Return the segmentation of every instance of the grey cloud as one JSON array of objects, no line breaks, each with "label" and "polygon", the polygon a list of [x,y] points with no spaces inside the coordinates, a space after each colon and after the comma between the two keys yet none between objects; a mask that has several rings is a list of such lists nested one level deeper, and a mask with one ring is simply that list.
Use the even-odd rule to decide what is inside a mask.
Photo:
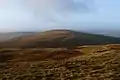
[{"label": "grey cloud", "polygon": [[94,4],[93,5],[94,1],[95,0],[24,0],[24,1],[29,9],[32,9],[38,11],[42,11],[40,12],[45,11],[52,10],[59,11],[63,11],[67,12],[72,11],[70,12],[77,11],[83,12],[86,11],[91,11],[88,9],[91,9]]},{"label": "grey cloud", "polygon": [[94,4],[94,0],[23,0],[24,4],[26,7],[28,9],[32,11],[33,11],[34,17],[35,15],[38,20],[39,18],[38,22],[40,23],[47,22],[45,23],[50,22],[59,22],[63,21],[62,22],[66,20],[67,21],[71,20],[69,18],[67,19],[64,17],[70,17],[73,15],[71,14],[78,13],[90,13],[88,12],[92,11],[93,8],[92,7]]}]

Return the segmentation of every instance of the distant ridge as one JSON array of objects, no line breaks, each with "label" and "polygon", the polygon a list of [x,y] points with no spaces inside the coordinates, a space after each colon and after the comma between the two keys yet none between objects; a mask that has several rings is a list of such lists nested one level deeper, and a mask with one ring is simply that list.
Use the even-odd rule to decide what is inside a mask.
[{"label": "distant ridge", "polygon": [[41,47],[45,48],[46,47],[72,47],[80,45],[88,45],[103,44],[116,44],[120,43],[120,38],[111,37],[107,36],[92,34],[75,31],[69,30],[59,29],[61,30],[51,30],[43,32],[40,32],[36,34],[27,36],[23,36],[11,39],[11,40],[1,43],[0,44],[1,44],[0,47],[19,47],[26,48]]},{"label": "distant ridge", "polygon": [[27,35],[25,36],[31,35],[36,33],[34,32],[8,32],[4,33],[0,33],[0,42],[7,41],[11,39],[17,37],[23,36]]}]

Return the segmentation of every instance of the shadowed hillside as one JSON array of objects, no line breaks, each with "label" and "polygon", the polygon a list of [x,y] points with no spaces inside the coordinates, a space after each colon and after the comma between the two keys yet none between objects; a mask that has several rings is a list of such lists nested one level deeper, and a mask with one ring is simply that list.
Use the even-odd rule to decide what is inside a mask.
[{"label": "shadowed hillside", "polygon": [[20,37],[12,39],[9,41],[2,43],[0,43],[1,44],[0,47],[20,47],[25,48],[25,47],[27,48],[30,47],[28,48],[32,47],[30,48],[35,47],[73,47],[79,45],[87,45],[102,44],[118,43],[120,43],[120,39],[118,38],[111,37],[100,35],[91,34],[79,32],[68,30],[50,30],[52,31],[47,31],[35,34],[36,35],[26,36]]}]

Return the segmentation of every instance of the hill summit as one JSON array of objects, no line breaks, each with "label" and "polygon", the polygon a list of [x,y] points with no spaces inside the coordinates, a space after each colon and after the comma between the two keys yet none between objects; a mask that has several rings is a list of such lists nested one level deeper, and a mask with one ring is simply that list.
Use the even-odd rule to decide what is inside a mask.
[{"label": "hill summit", "polygon": [[43,32],[39,32],[39,33],[33,35],[25,36],[14,38],[8,41],[1,43],[1,46],[0,47],[21,47],[26,48],[41,47],[45,48],[46,47],[71,47],[81,45],[88,45],[103,44],[111,44],[120,43],[120,38],[111,37],[102,35],[91,34],[87,33],[74,31],[70,30],[66,30],[62,29],[64,30],[60,29],[62,30],[51,30]]}]

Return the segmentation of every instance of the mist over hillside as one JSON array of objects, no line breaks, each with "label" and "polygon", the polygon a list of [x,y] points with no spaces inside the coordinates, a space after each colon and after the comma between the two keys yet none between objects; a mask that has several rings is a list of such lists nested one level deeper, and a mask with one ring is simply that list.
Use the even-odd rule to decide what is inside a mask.
[{"label": "mist over hillside", "polygon": [[25,36],[36,34],[36,32],[3,32],[5,33],[0,33],[0,42],[8,41],[9,40],[16,37]]},{"label": "mist over hillside", "polygon": [[118,28],[118,30],[113,30],[115,29],[111,30],[113,29],[91,29],[87,30],[77,30],[80,31],[93,34],[98,34],[108,36],[116,37],[120,37],[120,33]]}]

